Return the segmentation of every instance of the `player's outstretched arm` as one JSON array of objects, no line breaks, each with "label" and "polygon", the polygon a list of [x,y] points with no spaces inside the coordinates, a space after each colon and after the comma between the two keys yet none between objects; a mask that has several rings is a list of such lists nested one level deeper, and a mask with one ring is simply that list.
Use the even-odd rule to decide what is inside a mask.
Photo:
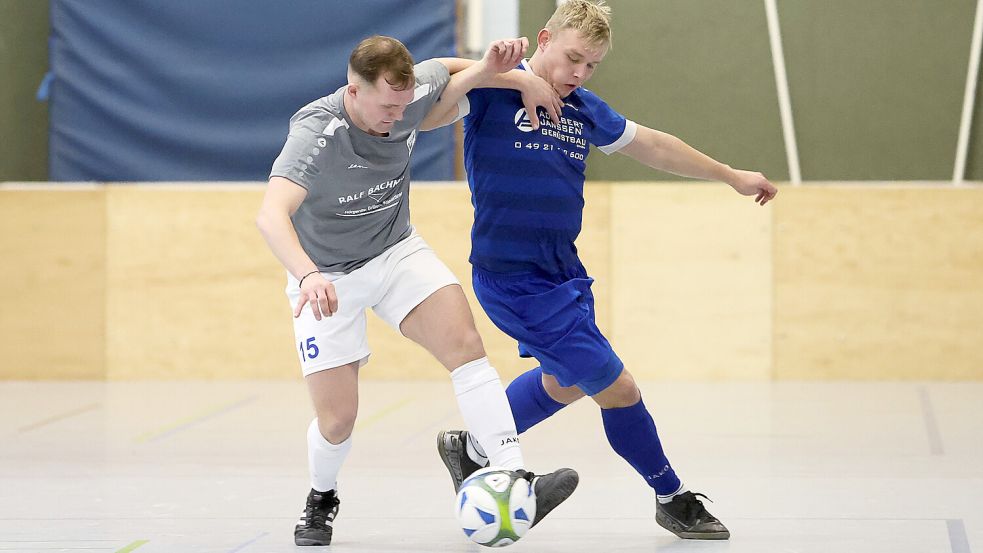
[{"label": "player's outstretched arm", "polygon": [[[440,98],[423,122],[421,129],[428,130],[452,123],[459,118],[458,103],[471,89],[482,87],[509,88],[520,91],[526,110],[534,114],[538,105],[544,107],[553,121],[559,124],[559,114],[563,104],[557,93],[548,83],[531,72],[513,69],[523,57],[528,47],[528,40],[523,37],[504,41],[497,41],[490,46],[483,59],[478,61],[455,58],[436,58],[446,66],[452,77]],[[533,129],[538,128],[538,118],[531,118]],[[491,61],[491,67],[486,66]]]},{"label": "player's outstretched arm", "polygon": [[618,151],[650,167],[687,177],[721,181],[730,185],[739,193],[746,196],[753,196],[756,203],[764,205],[777,195],[777,188],[761,173],[734,169],[700,152],[673,135],[638,125],[635,139]]},{"label": "player's outstretched arm", "polygon": [[528,46],[528,40],[523,37],[518,39],[499,40],[492,43],[480,61],[452,75],[439,100],[433,106],[421,125],[421,130],[428,130],[449,124],[458,118],[458,102],[472,89],[483,84],[495,74],[511,70],[523,58]]},{"label": "player's outstretched arm", "polygon": [[294,310],[295,318],[299,315],[305,304],[310,303],[315,317],[318,321],[324,316],[331,316],[338,308],[338,302],[333,285],[319,273],[317,267],[304,250],[294,228],[291,218],[306,197],[307,193],[306,189],[283,177],[273,176],[270,180],[256,219],[257,226],[273,253],[290,273],[299,280],[303,279],[299,301]]},{"label": "player's outstretched arm", "polygon": [[[498,88],[515,90],[521,93],[522,101],[527,113],[536,113],[539,106],[544,108],[549,118],[556,124],[560,124],[560,115],[564,104],[556,90],[546,81],[531,71],[514,69],[493,76],[482,85],[475,88]],[[456,58],[434,58],[446,66],[452,76],[478,62],[470,59]],[[539,117],[529,119],[534,131],[539,128]]]}]

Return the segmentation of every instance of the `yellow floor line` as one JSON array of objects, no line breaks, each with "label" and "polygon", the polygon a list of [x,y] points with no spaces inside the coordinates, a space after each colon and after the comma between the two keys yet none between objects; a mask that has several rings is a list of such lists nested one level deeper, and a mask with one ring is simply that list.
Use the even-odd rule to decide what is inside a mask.
[{"label": "yellow floor line", "polygon": [[182,427],[191,425],[237,407],[242,404],[248,403],[256,399],[256,395],[248,398],[236,400],[193,415],[170,424],[164,427],[148,431],[136,437],[134,441],[141,442],[146,442],[175,431]]},{"label": "yellow floor line", "polygon": [[149,540],[139,540],[131,543],[113,553],[129,553],[149,542]]}]

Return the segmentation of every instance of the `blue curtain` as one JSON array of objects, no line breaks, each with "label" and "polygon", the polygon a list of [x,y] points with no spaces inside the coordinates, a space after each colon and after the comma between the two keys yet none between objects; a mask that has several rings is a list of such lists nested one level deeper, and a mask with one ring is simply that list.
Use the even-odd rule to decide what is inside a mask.
[{"label": "blue curtain", "polygon": [[[52,0],[50,127],[50,181],[264,180],[286,137],[289,117],[304,104],[330,93],[346,82],[345,71],[350,50],[364,37],[374,34],[394,36],[405,43],[416,60],[455,55],[455,0],[285,0]],[[453,178],[453,132],[447,128],[422,134],[414,150],[413,180],[445,180]]]}]

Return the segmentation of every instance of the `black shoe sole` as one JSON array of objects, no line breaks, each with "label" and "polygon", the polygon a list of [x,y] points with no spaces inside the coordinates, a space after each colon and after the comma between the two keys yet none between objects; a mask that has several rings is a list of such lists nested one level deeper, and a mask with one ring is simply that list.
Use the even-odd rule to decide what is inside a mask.
[{"label": "black shoe sole", "polygon": [[659,525],[682,539],[703,540],[728,540],[731,533],[727,530],[711,532],[693,532],[683,529],[682,525],[660,512],[656,513],[656,521]]},{"label": "black shoe sole", "polygon": [[299,537],[295,536],[295,545],[300,546],[326,546],[330,545],[331,541],[331,536],[329,535],[326,539],[322,538],[306,537]]},{"label": "black shoe sole", "polygon": [[455,470],[450,461],[450,456],[446,450],[444,438],[446,434],[446,431],[440,431],[437,436],[437,447],[440,458],[451,476],[455,494],[457,493],[460,486],[463,482],[463,477],[459,481],[456,475],[458,472],[463,474],[463,470],[459,466],[457,470]]},{"label": "black shoe sole", "polygon": [[534,527],[540,522],[553,510],[570,496],[575,490],[579,483],[579,475],[574,469],[561,469],[556,473],[562,473],[564,477],[560,480],[558,485],[552,489],[550,497],[542,497],[543,505],[540,505],[540,499],[537,493],[537,512],[532,527]]}]

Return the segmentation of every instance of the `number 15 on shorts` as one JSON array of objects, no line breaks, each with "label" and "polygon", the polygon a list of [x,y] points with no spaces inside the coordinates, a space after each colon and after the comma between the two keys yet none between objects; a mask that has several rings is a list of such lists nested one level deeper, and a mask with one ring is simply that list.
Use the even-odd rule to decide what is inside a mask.
[{"label": "number 15 on shorts", "polygon": [[303,361],[312,360],[318,356],[319,352],[319,347],[314,343],[315,337],[310,337],[305,341],[301,341],[299,344],[300,353]]}]

